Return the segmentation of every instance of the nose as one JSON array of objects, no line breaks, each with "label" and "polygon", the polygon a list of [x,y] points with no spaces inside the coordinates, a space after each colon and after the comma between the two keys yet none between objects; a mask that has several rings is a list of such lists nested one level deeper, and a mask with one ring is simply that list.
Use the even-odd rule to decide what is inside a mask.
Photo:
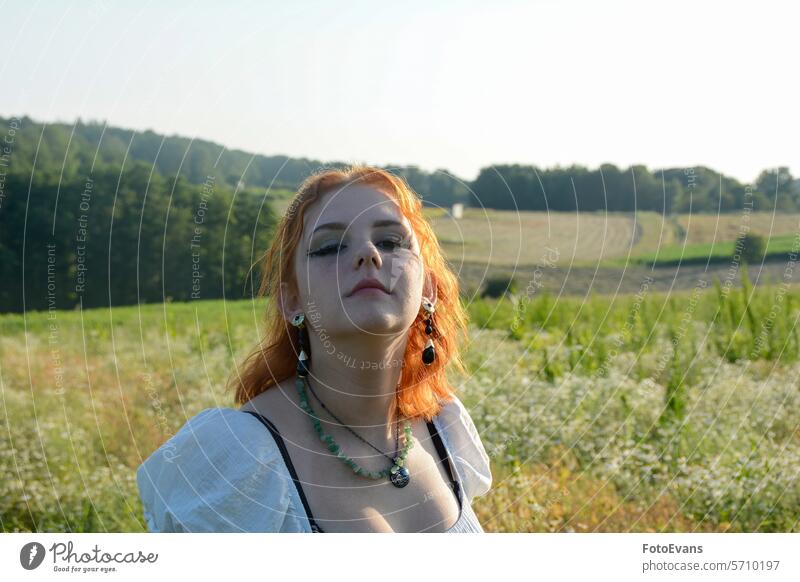
[{"label": "nose", "polygon": [[382,259],[379,251],[371,241],[366,241],[359,249],[355,256],[355,263],[354,267],[357,269],[362,267],[363,264],[371,262],[377,270],[380,270],[382,263]]}]

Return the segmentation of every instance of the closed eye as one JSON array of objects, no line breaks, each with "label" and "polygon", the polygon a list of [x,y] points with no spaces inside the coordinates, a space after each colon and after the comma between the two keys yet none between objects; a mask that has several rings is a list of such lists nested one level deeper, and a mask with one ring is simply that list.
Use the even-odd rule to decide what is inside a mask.
[{"label": "closed eye", "polygon": [[[341,252],[342,250],[347,248],[347,245],[337,244],[333,244],[321,248],[315,251],[307,253],[309,257],[318,256],[325,256],[330,255],[336,252]],[[379,242],[378,245],[391,252],[396,250],[399,248],[410,248],[410,245],[401,239],[391,239],[385,239]]]},{"label": "closed eye", "polygon": [[387,239],[378,244],[383,244],[388,245],[389,250],[394,250],[402,246],[402,241],[394,239]]},{"label": "closed eye", "polygon": [[328,255],[334,252],[342,249],[347,247],[344,245],[330,245],[313,252],[309,252],[307,256],[323,256]]}]

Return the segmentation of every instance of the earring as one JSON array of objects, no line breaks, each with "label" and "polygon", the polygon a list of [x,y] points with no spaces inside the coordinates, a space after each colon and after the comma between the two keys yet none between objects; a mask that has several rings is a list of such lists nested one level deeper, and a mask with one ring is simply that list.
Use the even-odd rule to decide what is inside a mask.
[{"label": "earring", "polygon": [[306,349],[308,349],[308,345],[307,330],[304,324],[304,313],[299,313],[293,317],[291,324],[299,329],[299,334],[300,352],[297,367],[297,375],[300,377],[308,377],[308,368],[307,363],[309,359],[306,353]]},{"label": "earring", "polygon": [[[428,337],[425,347],[422,354],[422,360],[424,364],[429,365],[435,360],[435,348],[431,337]],[[428,336],[432,335],[434,330],[432,323],[432,317],[435,309],[432,303],[426,300],[421,304],[427,313],[427,315],[425,331]]]}]

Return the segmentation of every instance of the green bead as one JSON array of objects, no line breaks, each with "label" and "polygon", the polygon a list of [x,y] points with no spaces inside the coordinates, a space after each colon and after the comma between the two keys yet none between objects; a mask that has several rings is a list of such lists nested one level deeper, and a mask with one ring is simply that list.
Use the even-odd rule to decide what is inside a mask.
[{"label": "green bead", "polygon": [[391,474],[395,474],[399,469],[399,467],[398,465],[394,465],[391,469],[390,472]]},{"label": "green bead", "polygon": [[338,452],[340,447],[336,444],[334,443],[332,443],[328,445],[328,450],[332,452],[332,453],[336,453]]}]

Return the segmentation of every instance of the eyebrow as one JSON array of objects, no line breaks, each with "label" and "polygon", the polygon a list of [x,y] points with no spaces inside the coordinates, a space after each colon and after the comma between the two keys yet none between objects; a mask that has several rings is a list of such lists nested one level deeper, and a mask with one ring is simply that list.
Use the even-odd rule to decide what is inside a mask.
[{"label": "eyebrow", "polygon": [[[313,230],[312,235],[321,230],[327,229],[334,230],[345,230],[348,226],[347,224],[339,222],[324,223]],[[405,227],[402,223],[394,219],[384,219],[375,221],[372,226],[374,227],[391,226],[398,226]]]}]

